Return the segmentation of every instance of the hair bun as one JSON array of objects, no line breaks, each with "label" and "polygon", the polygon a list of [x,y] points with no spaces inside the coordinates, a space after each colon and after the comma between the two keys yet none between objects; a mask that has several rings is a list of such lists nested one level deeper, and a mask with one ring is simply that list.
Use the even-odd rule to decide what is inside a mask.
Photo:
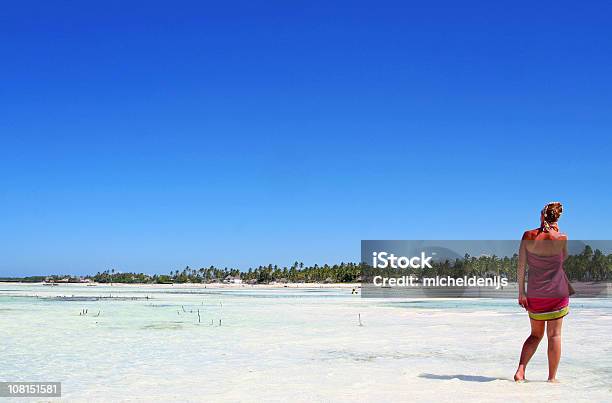
[{"label": "hair bun", "polygon": [[546,222],[551,223],[557,222],[563,211],[563,205],[559,202],[551,202],[546,205],[544,209],[544,218]]}]

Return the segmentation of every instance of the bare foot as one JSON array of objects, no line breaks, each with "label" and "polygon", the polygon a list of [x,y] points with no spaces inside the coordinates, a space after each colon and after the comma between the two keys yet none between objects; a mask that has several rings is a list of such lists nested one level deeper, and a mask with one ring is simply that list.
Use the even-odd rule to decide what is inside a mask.
[{"label": "bare foot", "polygon": [[519,367],[516,372],[514,376],[515,383],[516,382],[521,382],[525,381],[525,373],[524,368]]},{"label": "bare foot", "polygon": [[546,382],[551,383],[559,383],[559,381],[555,378],[551,378],[553,379],[548,379],[548,381]]}]

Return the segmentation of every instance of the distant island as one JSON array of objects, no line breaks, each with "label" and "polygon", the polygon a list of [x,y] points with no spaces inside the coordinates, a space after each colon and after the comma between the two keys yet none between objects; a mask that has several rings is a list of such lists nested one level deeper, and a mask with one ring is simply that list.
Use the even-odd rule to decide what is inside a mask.
[{"label": "distant island", "polygon": [[[190,283],[233,283],[260,284],[283,283],[353,283],[360,282],[364,273],[372,268],[364,263],[347,263],[306,266],[302,263],[297,261],[289,267],[280,267],[276,265],[261,266],[244,271],[234,268],[218,268],[213,266],[194,269],[188,266],[181,270],[173,270],[166,274],[153,274],[122,272],[111,269],[91,275],[80,276],[68,275],[57,275],[18,277],[0,277],[1,282],[60,283],[81,283],[85,282],[108,283],[157,284]],[[502,276],[511,281],[517,281],[518,254],[511,257],[483,256],[475,257],[467,254],[462,258],[458,258],[452,261],[448,260],[433,263],[430,269],[415,270],[411,269],[412,273],[420,277],[440,275],[454,277],[473,276]],[[571,281],[612,281],[612,254],[607,255],[587,245],[582,252],[568,256],[564,265],[565,271]]]}]

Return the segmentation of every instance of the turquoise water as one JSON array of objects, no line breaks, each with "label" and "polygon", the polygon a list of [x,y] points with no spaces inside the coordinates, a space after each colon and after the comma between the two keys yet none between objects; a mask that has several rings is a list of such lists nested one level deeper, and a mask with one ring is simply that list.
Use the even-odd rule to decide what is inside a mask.
[{"label": "turquoise water", "polygon": [[267,400],[330,401],[399,401],[410,395],[413,400],[540,400],[607,401],[612,391],[612,341],[612,301],[573,299],[571,313],[564,321],[564,352],[559,372],[560,386],[540,382],[546,379],[546,344],[545,340],[527,370],[530,383],[518,385],[511,381],[522,342],[528,333],[529,321],[515,300],[373,300],[351,295],[351,289],[281,289],[242,288],[220,289],[109,286],[87,287],[1,284],[0,289],[0,381],[62,381],[64,399],[70,401],[256,401]]}]

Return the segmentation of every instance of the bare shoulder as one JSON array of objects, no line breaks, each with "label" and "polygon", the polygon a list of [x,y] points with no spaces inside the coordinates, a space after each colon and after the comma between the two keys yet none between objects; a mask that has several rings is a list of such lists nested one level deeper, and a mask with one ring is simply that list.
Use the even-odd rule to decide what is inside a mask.
[{"label": "bare shoulder", "polygon": [[522,240],[535,240],[539,232],[539,229],[531,229],[533,230],[529,230],[525,231],[522,237]]}]

